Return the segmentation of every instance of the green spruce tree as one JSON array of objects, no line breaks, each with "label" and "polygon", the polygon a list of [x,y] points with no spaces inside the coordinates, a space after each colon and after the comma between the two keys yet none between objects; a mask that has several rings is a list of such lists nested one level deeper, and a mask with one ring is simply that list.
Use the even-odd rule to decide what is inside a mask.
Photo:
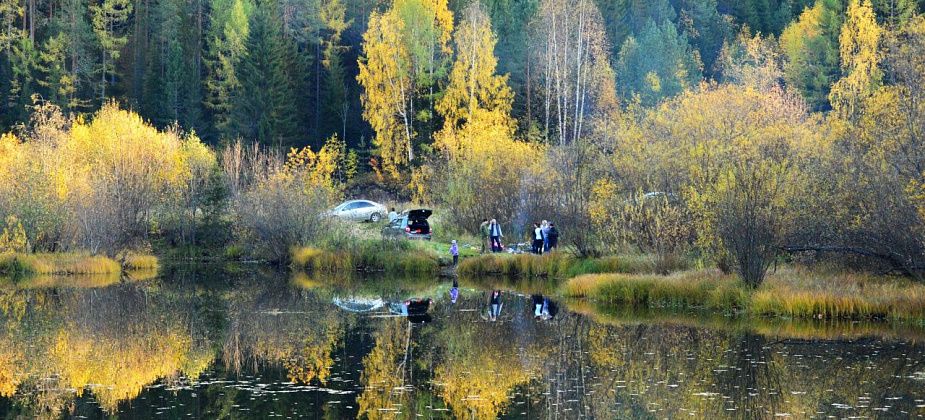
[{"label": "green spruce tree", "polygon": [[293,44],[287,43],[281,32],[281,22],[274,2],[270,1],[261,3],[255,11],[251,20],[245,55],[237,69],[237,75],[240,85],[232,94],[232,102],[235,130],[237,135],[245,139],[281,148],[298,144],[297,108],[294,96],[300,93],[294,90],[293,74],[287,68],[287,64],[292,66],[294,57]]}]

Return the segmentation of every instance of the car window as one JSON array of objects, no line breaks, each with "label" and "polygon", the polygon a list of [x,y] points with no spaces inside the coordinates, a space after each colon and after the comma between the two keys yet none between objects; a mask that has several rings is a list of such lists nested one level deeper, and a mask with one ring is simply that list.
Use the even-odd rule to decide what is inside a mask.
[{"label": "car window", "polygon": [[347,205],[342,209],[344,210],[352,210],[358,208],[359,203],[354,202]]},{"label": "car window", "polygon": [[373,207],[373,205],[371,203],[367,202],[359,202],[354,204],[356,204],[356,207],[354,208],[364,208]]}]

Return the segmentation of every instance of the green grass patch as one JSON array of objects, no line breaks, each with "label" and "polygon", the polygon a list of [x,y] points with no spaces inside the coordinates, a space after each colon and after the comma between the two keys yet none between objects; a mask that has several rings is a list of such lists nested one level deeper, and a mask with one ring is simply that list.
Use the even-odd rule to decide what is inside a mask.
[{"label": "green grass patch", "polygon": [[748,303],[748,290],[744,284],[731,275],[725,275],[713,270],[682,272],[666,276],[647,274],[631,274],[617,273],[580,275],[569,280],[562,286],[562,295],[575,298],[586,297],[612,304],[619,304],[653,308],[705,308],[730,311],[743,309]]}]

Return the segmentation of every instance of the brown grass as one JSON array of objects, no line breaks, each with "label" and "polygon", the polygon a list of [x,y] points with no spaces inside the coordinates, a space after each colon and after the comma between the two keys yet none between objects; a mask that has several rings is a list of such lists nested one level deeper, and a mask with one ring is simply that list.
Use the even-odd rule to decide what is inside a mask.
[{"label": "brown grass", "polygon": [[589,297],[605,302],[643,307],[704,308],[727,310],[741,310],[747,305],[748,292],[743,283],[737,280],[734,276],[724,275],[715,270],[681,272],[666,276],[643,274],[618,274],[620,273],[583,275],[571,279],[563,286],[562,293],[568,297]]},{"label": "brown grass", "polygon": [[848,319],[880,318],[925,320],[925,285],[914,283],[906,279],[883,277],[853,273],[823,273],[802,269],[789,268],[770,275],[752,296],[751,311],[756,314],[799,318]]},{"label": "brown grass", "polygon": [[430,275],[439,273],[439,259],[433,252],[412,248],[392,248],[387,244],[382,246],[379,241],[363,243],[359,246],[341,249],[335,251],[312,247],[303,247],[294,249],[291,255],[292,267],[313,272],[330,273],[359,271],[380,272],[400,274],[426,274]]},{"label": "brown grass", "polygon": [[43,253],[35,254],[13,253],[0,254],[0,273],[10,275],[56,274],[60,275],[83,274],[105,274],[121,272],[121,267],[118,262],[110,258],[79,253]]},{"label": "brown grass", "polygon": [[159,261],[157,257],[152,255],[127,252],[121,258],[123,262],[123,268],[126,270],[157,270],[159,267]]}]

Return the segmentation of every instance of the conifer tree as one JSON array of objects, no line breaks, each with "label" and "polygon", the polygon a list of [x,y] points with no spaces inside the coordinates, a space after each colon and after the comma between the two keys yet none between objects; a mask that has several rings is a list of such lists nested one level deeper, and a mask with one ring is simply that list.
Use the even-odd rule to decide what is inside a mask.
[{"label": "conifer tree", "polygon": [[346,123],[348,115],[347,81],[343,61],[343,51],[349,47],[342,46],[342,34],[353,22],[346,19],[346,9],[341,0],[330,0],[322,6],[320,17],[323,26],[326,32],[326,36],[321,41],[323,49],[321,63],[324,70],[323,95],[323,101],[325,120],[321,131],[326,136],[331,133],[340,133],[342,142],[346,136]]},{"label": "conifer tree", "polygon": [[249,34],[246,45],[246,52],[237,68],[237,75],[240,85],[234,92],[231,99],[233,108],[234,122],[236,134],[246,139],[277,147],[290,146],[296,144],[298,130],[296,119],[298,112],[293,95],[298,94],[293,90],[294,84],[286,70],[287,59],[291,59],[291,45],[288,45],[280,30],[281,26],[275,3],[269,1],[260,4],[251,18]]},{"label": "conifer tree", "polygon": [[621,49],[617,70],[617,75],[622,97],[631,98],[637,95],[643,105],[650,106],[654,105],[664,98],[671,97],[687,89],[694,87],[701,78],[701,65],[698,53],[691,48],[685,35],[678,33],[672,22],[664,21],[660,26],[651,21],[638,37],[631,37],[626,41]]},{"label": "conifer tree", "polygon": [[40,73],[38,84],[44,88],[47,93],[46,99],[67,112],[75,107],[74,98],[76,87],[74,78],[67,68],[67,43],[62,33],[47,39],[43,44],[38,57],[37,69]]},{"label": "conifer tree", "polygon": [[92,27],[97,39],[100,52],[100,61],[97,66],[98,90],[100,104],[106,103],[107,94],[107,85],[114,85],[116,74],[116,62],[119,58],[123,48],[127,42],[127,37],[125,33],[125,25],[131,16],[133,8],[132,3],[128,0],[103,0],[97,4],[91,4],[90,8],[92,19]]},{"label": "conifer tree", "polygon": [[234,91],[240,87],[237,68],[245,52],[249,29],[249,22],[254,6],[250,0],[210,0],[211,20],[208,31],[205,36],[206,51],[205,58],[206,78],[203,84],[205,92],[205,107],[209,115],[214,132],[211,138],[216,139],[233,137],[234,133],[231,98]]}]

